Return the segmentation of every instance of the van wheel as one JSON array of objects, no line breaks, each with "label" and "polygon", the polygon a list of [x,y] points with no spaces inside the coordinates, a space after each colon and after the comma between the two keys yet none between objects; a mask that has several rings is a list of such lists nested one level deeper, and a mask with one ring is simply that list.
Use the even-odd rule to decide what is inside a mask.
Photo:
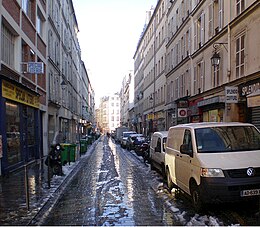
[{"label": "van wheel", "polygon": [[171,192],[172,188],[173,190],[174,185],[170,177],[169,169],[167,167],[166,172],[166,178],[168,190]]},{"label": "van wheel", "polygon": [[196,184],[197,183],[192,183],[191,187],[190,191],[191,189],[191,196],[193,205],[196,212],[201,212],[203,208],[203,202],[201,196],[201,194],[199,188]]}]

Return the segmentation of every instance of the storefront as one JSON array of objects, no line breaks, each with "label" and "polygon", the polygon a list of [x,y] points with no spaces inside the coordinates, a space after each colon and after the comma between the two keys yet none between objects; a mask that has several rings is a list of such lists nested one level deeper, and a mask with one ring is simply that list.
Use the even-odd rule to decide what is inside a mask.
[{"label": "storefront", "polygon": [[222,122],[224,118],[225,102],[225,97],[223,96],[214,96],[216,97],[209,98],[198,102],[197,105],[202,111],[203,113],[203,122]]},{"label": "storefront", "polygon": [[37,93],[21,86],[21,84],[12,81],[0,80],[1,86],[1,94],[0,98],[1,100],[1,118],[0,122],[1,124],[0,133],[2,137],[2,159],[0,156],[2,174],[4,174],[19,167],[25,163],[42,156],[42,133],[41,135],[42,127],[42,117],[39,110],[39,97]]},{"label": "storefront", "polygon": [[253,124],[260,130],[260,79],[256,79],[256,80],[249,81],[241,86],[239,88],[239,92],[240,96],[246,98],[246,103],[248,104],[245,106],[249,109],[248,114],[248,121]]},{"label": "storefront", "polygon": [[165,125],[166,127],[165,123],[166,125],[165,120],[165,112],[163,111],[158,111],[160,112],[156,112],[154,116],[154,120],[153,125],[154,132],[157,131],[165,131]]},{"label": "storefront", "polygon": [[187,114],[189,119],[189,122],[192,123],[202,122],[203,120],[203,114],[202,110],[198,107],[198,102],[202,101],[203,99],[204,98],[200,98],[195,100],[189,101],[189,105]]}]

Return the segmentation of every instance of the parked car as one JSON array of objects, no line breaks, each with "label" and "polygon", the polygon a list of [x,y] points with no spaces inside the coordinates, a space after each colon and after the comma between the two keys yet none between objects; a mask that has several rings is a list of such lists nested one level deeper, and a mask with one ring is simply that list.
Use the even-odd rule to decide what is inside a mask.
[{"label": "parked car", "polygon": [[154,132],[151,137],[150,150],[150,156],[149,158],[151,166],[151,169],[155,169],[159,170],[162,174],[164,177],[165,175],[165,145],[168,134],[168,131],[157,131],[159,132]]},{"label": "parked car", "polygon": [[123,127],[119,127],[115,129],[115,139],[114,137],[115,141],[116,142],[121,144],[121,140],[123,135],[123,132],[125,132],[129,131],[128,127],[122,126]]},{"label": "parked car", "polygon": [[226,123],[204,123],[195,123],[179,125],[170,127],[166,143],[165,163],[166,169],[167,183],[169,188],[176,187],[182,190],[191,196],[194,207],[198,211],[204,208],[205,203],[237,201],[247,200],[251,198],[260,197],[260,133],[256,127],[251,124],[245,123],[236,123],[232,122]]},{"label": "parked car", "polygon": [[131,134],[136,134],[136,132],[134,131],[125,131],[127,132],[123,132],[120,143],[122,148],[126,148],[126,143],[128,136],[133,135]]},{"label": "parked car", "polygon": [[133,134],[129,136],[128,137],[126,143],[126,148],[129,150],[135,150],[137,146],[142,144],[145,140],[145,136],[142,134]]}]

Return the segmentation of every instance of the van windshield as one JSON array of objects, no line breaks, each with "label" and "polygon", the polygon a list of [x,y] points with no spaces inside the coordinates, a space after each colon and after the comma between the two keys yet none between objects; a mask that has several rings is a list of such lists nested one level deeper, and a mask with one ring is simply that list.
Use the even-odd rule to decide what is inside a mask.
[{"label": "van windshield", "polygon": [[254,127],[248,126],[227,126],[225,127],[212,127],[195,129],[197,152],[200,153],[225,152],[257,150],[260,150],[260,134]]}]

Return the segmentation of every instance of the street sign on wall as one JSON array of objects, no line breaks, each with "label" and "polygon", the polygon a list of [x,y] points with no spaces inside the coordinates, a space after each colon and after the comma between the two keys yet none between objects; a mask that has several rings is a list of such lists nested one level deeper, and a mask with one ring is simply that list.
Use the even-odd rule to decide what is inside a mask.
[{"label": "street sign on wall", "polygon": [[225,89],[226,103],[238,103],[238,87],[234,87],[226,86]]},{"label": "street sign on wall", "polygon": [[29,62],[28,61],[27,66],[28,73],[35,74],[43,74],[44,72],[44,66],[43,62]]}]

